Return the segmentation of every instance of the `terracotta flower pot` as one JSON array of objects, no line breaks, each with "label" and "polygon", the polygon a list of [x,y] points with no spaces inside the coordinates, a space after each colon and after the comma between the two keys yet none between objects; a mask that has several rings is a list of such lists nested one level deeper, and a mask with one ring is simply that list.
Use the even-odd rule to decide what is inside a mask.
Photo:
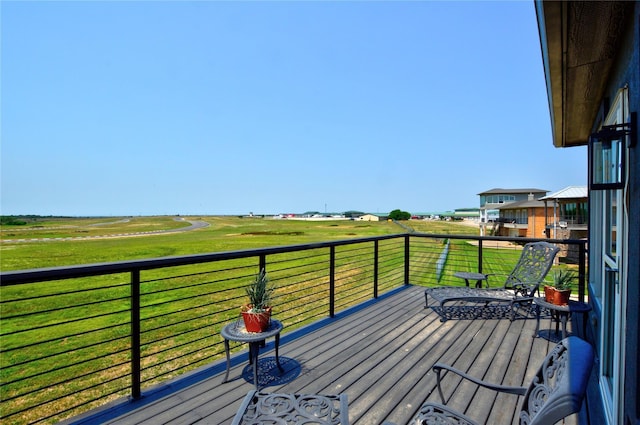
[{"label": "terracotta flower pot", "polygon": [[563,290],[559,290],[551,286],[545,286],[544,289],[545,297],[545,301],[546,301],[555,305],[566,305],[568,304],[571,292],[571,289]]},{"label": "terracotta flower pot", "polygon": [[267,308],[264,312],[256,313],[249,311],[250,307],[243,309],[242,314],[243,319],[247,332],[257,333],[266,331],[269,327],[271,312],[271,307]]},{"label": "terracotta flower pot", "polygon": [[557,290],[557,288],[554,292],[553,304],[558,305],[567,305],[569,301],[571,291],[570,289],[564,290]]},{"label": "terracotta flower pot", "polygon": [[554,288],[550,286],[545,286],[544,288],[545,300],[546,302],[553,303],[555,288]]}]

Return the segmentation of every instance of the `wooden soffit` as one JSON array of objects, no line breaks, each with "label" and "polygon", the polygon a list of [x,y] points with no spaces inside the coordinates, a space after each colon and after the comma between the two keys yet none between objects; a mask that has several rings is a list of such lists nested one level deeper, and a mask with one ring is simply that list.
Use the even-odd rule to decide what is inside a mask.
[{"label": "wooden soffit", "polygon": [[603,98],[611,70],[616,59],[628,20],[633,10],[634,2],[596,1],[583,1],[569,2],[536,0],[535,4],[538,24],[551,118],[554,146],[565,147],[583,145],[587,142]]}]

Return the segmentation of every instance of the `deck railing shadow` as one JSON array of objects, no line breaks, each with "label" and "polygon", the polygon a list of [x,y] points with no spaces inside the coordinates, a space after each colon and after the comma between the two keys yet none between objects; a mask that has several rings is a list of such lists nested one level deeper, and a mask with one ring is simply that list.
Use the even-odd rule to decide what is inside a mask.
[{"label": "deck railing shadow", "polygon": [[[278,287],[274,310],[290,332],[369,301],[405,285],[457,285],[465,283],[452,275],[457,271],[477,271],[487,273],[507,273],[519,258],[519,246],[534,239],[406,233],[402,234],[299,245],[153,259],[7,272],[1,274],[2,300],[1,359],[1,419],[7,423],[56,422],[123,397],[139,399],[145,390],[221,359],[225,353],[219,329],[239,316],[239,308],[245,301],[244,286],[263,268]],[[580,254],[578,264],[572,265],[578,272],[578,296],[585,297],[586,243],[582,240],[550,240],[566,247],[576,246]],[[449,249],[443,262],[442,253],[445,245]],[[240,344],[231,348],[239,352]]]}]

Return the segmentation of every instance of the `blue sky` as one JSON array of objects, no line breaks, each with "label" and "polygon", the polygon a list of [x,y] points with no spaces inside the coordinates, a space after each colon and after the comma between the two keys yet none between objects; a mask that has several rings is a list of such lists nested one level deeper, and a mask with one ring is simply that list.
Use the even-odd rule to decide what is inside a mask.
[{"label": "blue sky", "polygon": [[477,193],[494,188],[539,188],[553,192],[570,185],[586,185],[586,148],[554,149],[533,2],[370,2],[366,1],[198,2],[145,1],[25,2],[1,2],[1,214],[86,215],[231,214],[358,210],[385,213],[397,208],[412,212],[440,211],[479,206]]}]

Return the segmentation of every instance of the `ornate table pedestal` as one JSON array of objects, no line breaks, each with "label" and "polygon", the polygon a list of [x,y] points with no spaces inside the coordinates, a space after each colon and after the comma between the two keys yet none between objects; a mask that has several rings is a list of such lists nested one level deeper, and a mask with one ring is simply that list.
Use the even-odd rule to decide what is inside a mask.
[{"label": "ornate table pedestal", "polygon": [[265,393],[256,391],[250,391],[245,398],[232,422],[232,425],[255,425],[267,423],[272,424],[285,424],[289,425],[310,423],[327,425],[348,424],[348,407],[346,394],[332,395]]}]

